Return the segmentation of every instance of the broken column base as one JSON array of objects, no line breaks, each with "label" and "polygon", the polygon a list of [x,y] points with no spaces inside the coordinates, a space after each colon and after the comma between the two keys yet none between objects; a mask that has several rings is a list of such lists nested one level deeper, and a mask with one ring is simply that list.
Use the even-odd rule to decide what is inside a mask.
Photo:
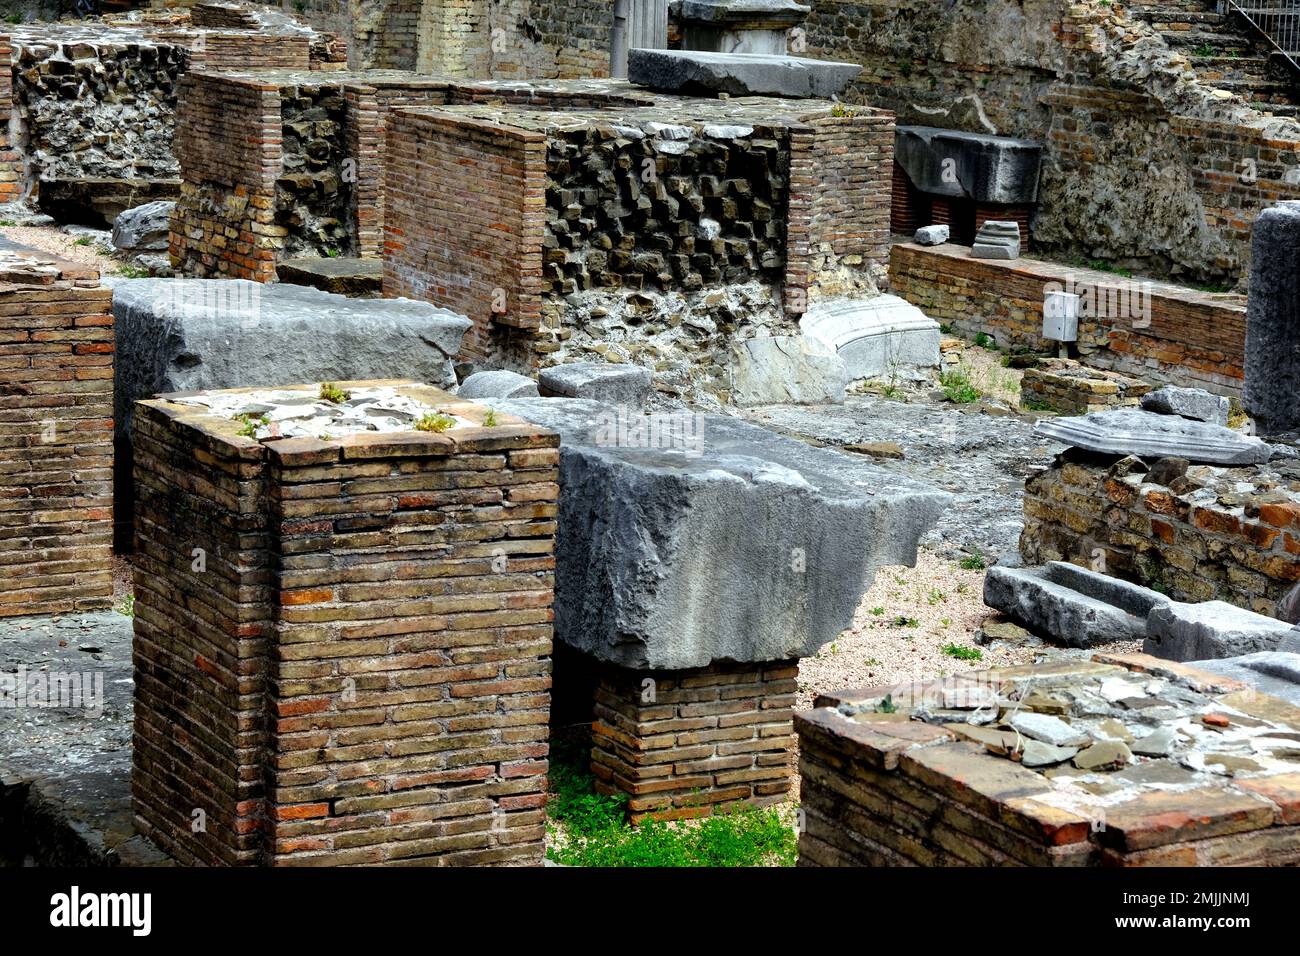
[{"label": "broken column base", "polygon": [[797,686],[798,660],[758,663],[715,662],[706,667],[683,670],[632,670],[601,663],[595,665],[592,767],[598,793],[628,795],[630,822],[698,818],[744,806],[762,807],[788,800],[792,779],[794,739],[792,720]]}]

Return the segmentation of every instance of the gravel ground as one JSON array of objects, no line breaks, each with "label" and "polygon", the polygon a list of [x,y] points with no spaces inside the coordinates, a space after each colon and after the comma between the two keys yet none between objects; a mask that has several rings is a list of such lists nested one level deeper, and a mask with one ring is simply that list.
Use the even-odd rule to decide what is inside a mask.
[{"label": "gravel ground", "polygon": [[103,275],[113,274],[120,271],[124,263],[103,252],[95,242],[78,244],[78,237],[66,233],[54,226],[2,226],[0,230],[0,235],[12,241],[74,261],[97,267]]}]

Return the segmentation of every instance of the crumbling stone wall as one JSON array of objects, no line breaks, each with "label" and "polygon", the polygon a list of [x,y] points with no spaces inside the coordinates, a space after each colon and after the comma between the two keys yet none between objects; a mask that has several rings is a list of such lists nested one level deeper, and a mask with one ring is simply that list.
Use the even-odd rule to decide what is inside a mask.
[{"label": "crumbling stone wall", "polygon": [[100,287],[96,270],[7,243],[0,244],[0,263],[6,280],[0,290],[0,502],[0,616],[65,613],[105,608],[111,603],[113,322],[110,310],[111,292]]},{"label": "crumbling stone wall", "polygon": [[1277,604],[1300,579],[1300,472],[1294,465],[1217,468],[1195,466],[1166,486],[1146,480],[1146,464],[1072,451],[1026,482],[1021,553],[1028,564],[1065,560],[1103,567],[1106,572],[1137,581],[1182,601],[1222,600],[1269,616],[1278,616]]},{"label": "crumbling stone wall", "polygon": [[1056,344],[1042,338],[1044,294],[1049,290],[1073,292],[1090,304],[1080,319],[1078,353],[1088,365],[1163,383],[1198,387],[1229,396],[1240,394],[1243,372],[1246,314],[1243,296],[1194,292],[1176,286],[1130,279],[1111,273],[1028,259],[1001,261],[971,258],[969,249],[953,245],[926,248],[912,243],[897,243],[891,248],[890,287],[933,318],[972,338],[983,331],[1005,347],[1020,347],[1038,351],[1055,350]]},{"label": "crumbling stone wall", "polygon": [[1249,224],[1260,209],[1280,199],[1300,197],[1300,123],[1265,117],[1242,100],[1202,86],[1188,62],[1147,25],[1131,20],[1121,7],[1098,0],[963,0],[937,7],[928,0],[816,0],[806,26],[809,55],[857,62],[865,67],[845,98],[895,111],[900,124],[928,125],[1034,139],[1046,145],[1032,248],[1060,258],[1104,258],[1143,273],[1195,282],[1243,282],[1249,257]]},{"label": "crumbling stone wall", "polygon": [[355,231],[349,228],[354,202],[352,191],[359,174],[350,175],[347,129],[347,105],[343,91],[335,86],[290,86],[280,91],[282,132],[282,166],[275,184],[275,223],[288,230],[279,253],[284,257],[334,255],[357,255]]},{"label": "crumbling stone wall", "polygon": [[1151,386],[1139,380],[1101,369],[1094,369],[1070,359],[1051,359],[1024,370],[1020,385],[1020,406],[1027,409],[1049,410],[1068,415],[1079,415],[1115,408],[1137,406],[1143,394],[1151,390]]},{"label": "crumbling stone wall", "polygon": [[97,40],[88,36],[64,41],[19,37],[15,40],[14,99],[23,142],[35,178],[46,181],[94,178],[159,180],[176,178],[180,169],[171,150],[178,76],[187,66],[187,53],[181,46],[120,38]]}]

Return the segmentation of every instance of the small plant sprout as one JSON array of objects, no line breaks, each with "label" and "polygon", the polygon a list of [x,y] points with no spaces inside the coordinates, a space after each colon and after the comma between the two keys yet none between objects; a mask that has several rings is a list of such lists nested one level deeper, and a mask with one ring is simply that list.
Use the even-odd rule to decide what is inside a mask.
[{"label": "small plant sprout", "polygon": [[873,607],[870,611],[871,614],[875,616],[882,616],[885,612],[885,608],[882,606],[876,606],[878,607]]},{"label": "small plant sprout", "polygon": [[482,425],[485,427],[496,427],[498,424],[497,414],[495,410],[491,408],[488,408],[483,416]]},{"label": "small plant sprout", "polygon": [[326,382],[320,385],[319,394],[319,399],[335,404],[340,404],[351,399],[351,393],[340,388],[333,383]]},{"label": "small plant sprout", "polygon": [[258,428],[262,427],[269,426],[270,422],[265,416],[255,416],[247,413],[243,413],[235,416],[235,421],[240,422],[242,427],[238,430],[237,434],[242,437],[255,438]]},{"label": "small plant sprout", "polygon": [[953,658],[966,661],[975,661],[982,660],[982,652],[978,649],[952,643],[948,643],[942,649],[942,653]]},{"label": "small plant sprout", "polygon": [[937,588],[931,588],[927,596],[928,603],[933,606],[947,601],[947,595]]},{"label": "small plant sprout", "polygon": [[455,418],[439,412],[431,412],[424,415],[414,423],[415,430],[427,432],[442,433],[455,426]]},{"label": "small plant sprout", "polygon": [[986,560],[980,549],[976,548],[971,554],[963,558],[958,562],[960,567],[965,570],[984,570],[986,567]]},{"label": "small plant sprout", "polygon": [[896,713],[898,708],[892,700],[892,694],[888,694],[877,704],[875,709],[877,713],[884,713],[889,714]]},{"label": "small plant sprout", "polygon": [[914,629],[919,627],[920,623],[917,618],[900,615],[892,619],[891,626],[902,628],[910,628]]}]

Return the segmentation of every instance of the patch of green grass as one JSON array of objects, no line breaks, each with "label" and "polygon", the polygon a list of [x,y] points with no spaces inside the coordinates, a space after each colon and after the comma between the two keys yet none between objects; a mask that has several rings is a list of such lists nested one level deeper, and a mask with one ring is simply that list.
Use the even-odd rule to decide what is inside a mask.
[{"label": "patch of green grass", "polygon": [[83,236],[75,239],[71,245],[83,247],[90,246],[92,242],[91,238],[87,236]]},{"label": "patch of green grass", "polygon": [[982,652],[978,649],[952,643],[949,643],[942,648],[942,653],[950,657],[961,660],[971,661],[982,660]]},{"label": "patch of green grass", "polygon": [[1046,412],[1054,411],[1051,405],[1045,402],[1037,400],[1029,400],[1021,402],[1021,407],[1025,410],[1029,411]]},{"label": "patch of green grass", "polygon": [[333,383],[325,382],[320,385],[319,390],[319,399],[337,404],[347,401],[351,398],[350,392],[340,388]]},{"label": "patch of green grass", "polygon": [[882,616],[885,612],[885,608],[882,606],[876,606],[878,607],[873,607],[870,611],[871,614],[875,616]]},{"label": "patch of green grass", "polygon": [[141,278],[146,278],[150,276],[149,270],[130,264],[126,264],[118,267],[117,274],[122,277],[134,279]]},{"label": "patch of green grass", "polygon": [[1001,351],[1000,347],[994,339],[985,332],[979,332],[975,337],[974,344],[987,350],[997,352]]},{"label": "patch of green grass", "polygon": [[977,548],[969,555],[960,559],[958,563],[959,567],[965,570],[984,570],[986,567],[986,560],[981,551]]},{"label": "patch of green grass", "polygon": [[269,425],[269,419],[263,416],[255,416],[247,414],[235,415],[235,420],[243,424],[237,433],[240,437],[255,438],[258,427]]},{"label": "patch of green grass", "polygon": [[927,596],[928,603],[933,606],[947,601],[947,595],[937,588],[931,588]]},{"label": "patch of green grass", "polygon": [[547,849],[548,859],[569,866],[625,867],[712,867],[793,866],[797,853],[797,838],[793,827],[776,808],[757,809],[749,808],[688,824],[648,821],[635,828],[625,823],[626,796],[606,796],[595,793],[594,780],[588,769],[589,739],[578,737],[553,742],[550,764],[548,814],[554,824],[563,825],[564,841]]},{"label": "patch of green grass", "polygon": [[909,617],[904,615],[900,615],[892,619],[891,626],[901,628],[910,628],[914,629],[919,627],[919,620],[913,617]]},{"label": "patch of green grass", "polygon": [[965,370],[960,368],[956,368],[944,372],[939,380],[943,391],[948,400],[957,404],[968,404],[978,401],[981,397],[981,392],[974,386]]},{"label": "patch of green grass", "polygon": [[427,413],[415,422],[413,426],[415,430],[438,433],[444,432],[455,425],[455,419],[442,413]]},{"label": "patch of green grass", "polygon": [[897,706],[892,700],[892,694],[887,694],[876,706],[875,711],[879,713],[893,713],[897,712]]},{"label": "patch of green grass", "polygon": [[494,409],[488,408],[485,413],[483,418],[482,425],[485,427],[496,427],[498,423],[497,413]]},{"label": "patch of green grass", "polygon": [[952,622],[951,618],[945,617],[941,619],[940,623],[942,628],[946,629],[950,627]]},{"label": "patch of green grass", "polygon": [[16,220],[8,219],[0,219],[0,227],[12,227],[17,226]]},{"label": "patch of green grass", "polygon": [[113,607],[115,611],[128,617],[134,617],[134,612],[135,598],[133,594],[128,595],[118,604]]},{"label": "patch of green grass", "polygon": [[1215,47],[1207,43],[1201,43],[1191,51],[1192,57],[1205,58],[1214,57],[1217,52]]}]

